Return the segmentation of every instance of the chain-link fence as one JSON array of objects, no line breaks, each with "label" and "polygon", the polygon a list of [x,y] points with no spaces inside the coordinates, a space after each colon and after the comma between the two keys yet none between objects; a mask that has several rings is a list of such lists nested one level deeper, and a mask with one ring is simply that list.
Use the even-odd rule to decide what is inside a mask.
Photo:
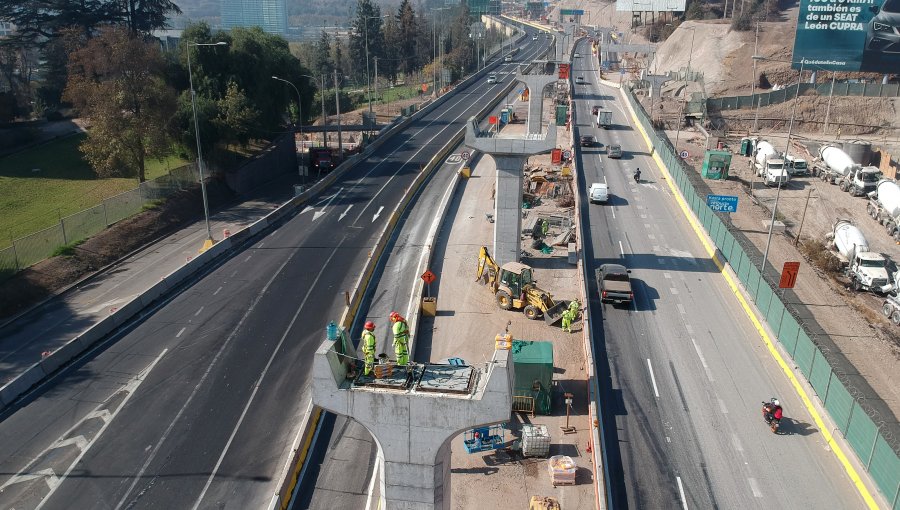
[{"label": "chain-link fence", "polygon": [[144,205],[152,201],[168,197],[180,190],[185,189],[199,182],[199,175],[194,164],[179,167],[160,177],[141,183],[139,187],[105,199],[98,205],[63,218],[56,225],[14,240],[11,246],[0,250],[0,281],[7,279],[18,271],[50,257],[57,248],[83,240],[98,233],[112,224],[141,212]]},{"label": "chain-link fence", "polygon": [[[799,96],[807,95],[813,92],[821,96],[852,96],[875,97],[900,97],[900,84],[896,83],[887,84],[877,83],[843,83],[834,83],[833,88],[831,83],[801,83],[799,89]],[[765,92],[752,95],[732,96],[706,99],[707,108],[721,111],[730,110],[756,108],[789,101],[798,95],[797,84],[792,84],[776,91]]]},{"label": "chain-link fence", "polygon": [[727,214],[713,212],[706,204],[704,198],[711,191],[698,173],[678,158],[668,138],[654,130],[646,113],[631,91],[625,88],[625,93],[654,148],[667,167],[689,206],[694,211],[718,249],[719,255],[730,264],[778,340],[809,382],[840,431],[893,509],[900,510],[900,425],[892,411],[840,351],[832,339],[817,323],[808,309],[790,289],[780,296],[777,287],[780,277],[778,270],[769,263],[762,272],[757,267],[763,255],[744,234],[732,224]]}]

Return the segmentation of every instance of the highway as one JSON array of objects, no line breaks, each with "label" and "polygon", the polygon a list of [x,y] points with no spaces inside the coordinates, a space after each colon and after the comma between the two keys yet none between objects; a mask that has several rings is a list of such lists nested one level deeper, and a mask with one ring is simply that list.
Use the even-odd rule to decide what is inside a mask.
[{"label": "highway", "polygon": [[[655,166],[618,90],[597,83],[596,62],[588,57],[575,60],[573,75],[584,77],[588,84],[575,86],[577,115],[576,140],[580,134],[594,134],[604,147],[577,150],[583,217],[589,218],[590,230],[583,233],[590,280],[592,330],[601,395],[614,508],[859,508],[864,504],[833,454],[829,452],[797,395],[769,355],[751,323],[686,220],[660,170]],[[632,270],[635,292],[634,306],[600,304],[592,270],[605,262],[621,262]],[[760,401],[779,396],[786,411],[781,435],[773,435],[762,421]],[[586,186],[606,180],[612,197],[607,205],[587,204]],[[598,103],[613,111],[613,126],[607,131],[591,124],[590,106]],[[605,145],[620,142],[625,155],[619,160],[606,158]],[[583,57],[592,54],[586,42],[578,48]],[[638,166],[642,172],[640,185],[631,176]]]},{"label": "highway", "polygon": [[[344,307],[344,291],[351,291],[391,212],[422,166],[456,133],[463,129],[463,123],[496,95],[509,78],[493,86],[482,79],[459,88],[443,106],[416,120],[345,175],[317,200],[231,258],[211,268],[181,292],[144,313],[140,321],[126,326],[117,336],[38,388],[21,406],[4,414],[0,426],[0,508],[93,509],[184,508],[261,508],[268,504],[281,481],[277,479],[310,398],[307,372],[313,353],[322,340],[327,322],[338,318]],[[355,447],[361,466],[371,466],[373,450]],[[533,56],[539,45],[528,40],[522,48],[523,59]],[[500,64],[499,72],[512,72],[516,63]]]}]

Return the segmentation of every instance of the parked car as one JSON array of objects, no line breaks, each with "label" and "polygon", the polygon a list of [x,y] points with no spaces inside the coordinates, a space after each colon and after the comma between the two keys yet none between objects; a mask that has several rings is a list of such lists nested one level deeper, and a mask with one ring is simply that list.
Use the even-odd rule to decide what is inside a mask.
[{"label": "parked car", "polygon": [[609,195],[608,185],[605,183],[592,183],[589,189],[589,203],[607,203]]},{"label": "parked car", "polygon": [[618,159],[622,157],[622,147],[618,144],[609,145],[607,155],[609,158]]},{"label": "parked car", "polygon": [[595,136],[591,135],[582,135],[580,138],[580,145],[583,147],[591,147],[595,146],[597,141]]}]

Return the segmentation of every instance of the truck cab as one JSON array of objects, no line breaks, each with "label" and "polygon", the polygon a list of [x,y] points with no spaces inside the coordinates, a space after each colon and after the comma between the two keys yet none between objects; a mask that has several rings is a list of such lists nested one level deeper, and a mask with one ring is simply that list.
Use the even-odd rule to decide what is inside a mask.
[{"label": "truck cab", "polygon": [[785,158],[788,173],[792,176],[804,175],[809,175],[809,167],[807,162],[805,159],[790,155],[786,155]]},{"label": "truck cab", "polygon": [[841,189],[846,192],[848,191],[855,196],[863,196],[875,190],[878,182],[881,178],[882,174],[878,168],[873,166],[861,167],[855,169],[849,177],[841,182]]},{"label": "truck cab", "polygon": [[893,288],[887,267],[887,259],[879,253],[871,252],[857,252],[849,263],[846,273],[850,281],[850,287],[855,291],[866,290],[882,294],[891,291]]},{"label": "truck cab", "polygon": [[766,160],[764,165],[756,164],[757,176],[762,177],[766,186],[771,186],[786,185],[790,178],[788,172],[785,168],[785,160],[775,157]]}]

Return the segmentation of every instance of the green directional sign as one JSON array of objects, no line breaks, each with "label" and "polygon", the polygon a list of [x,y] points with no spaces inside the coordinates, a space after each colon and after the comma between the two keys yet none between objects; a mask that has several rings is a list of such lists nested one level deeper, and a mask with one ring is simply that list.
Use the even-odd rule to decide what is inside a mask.
[{"label": "green directional sign", "polygon": [[584,15],[584,10],[578,9],[560,9],[560,14],[564,16],[569,15],[575,15],[579,16]]}]

